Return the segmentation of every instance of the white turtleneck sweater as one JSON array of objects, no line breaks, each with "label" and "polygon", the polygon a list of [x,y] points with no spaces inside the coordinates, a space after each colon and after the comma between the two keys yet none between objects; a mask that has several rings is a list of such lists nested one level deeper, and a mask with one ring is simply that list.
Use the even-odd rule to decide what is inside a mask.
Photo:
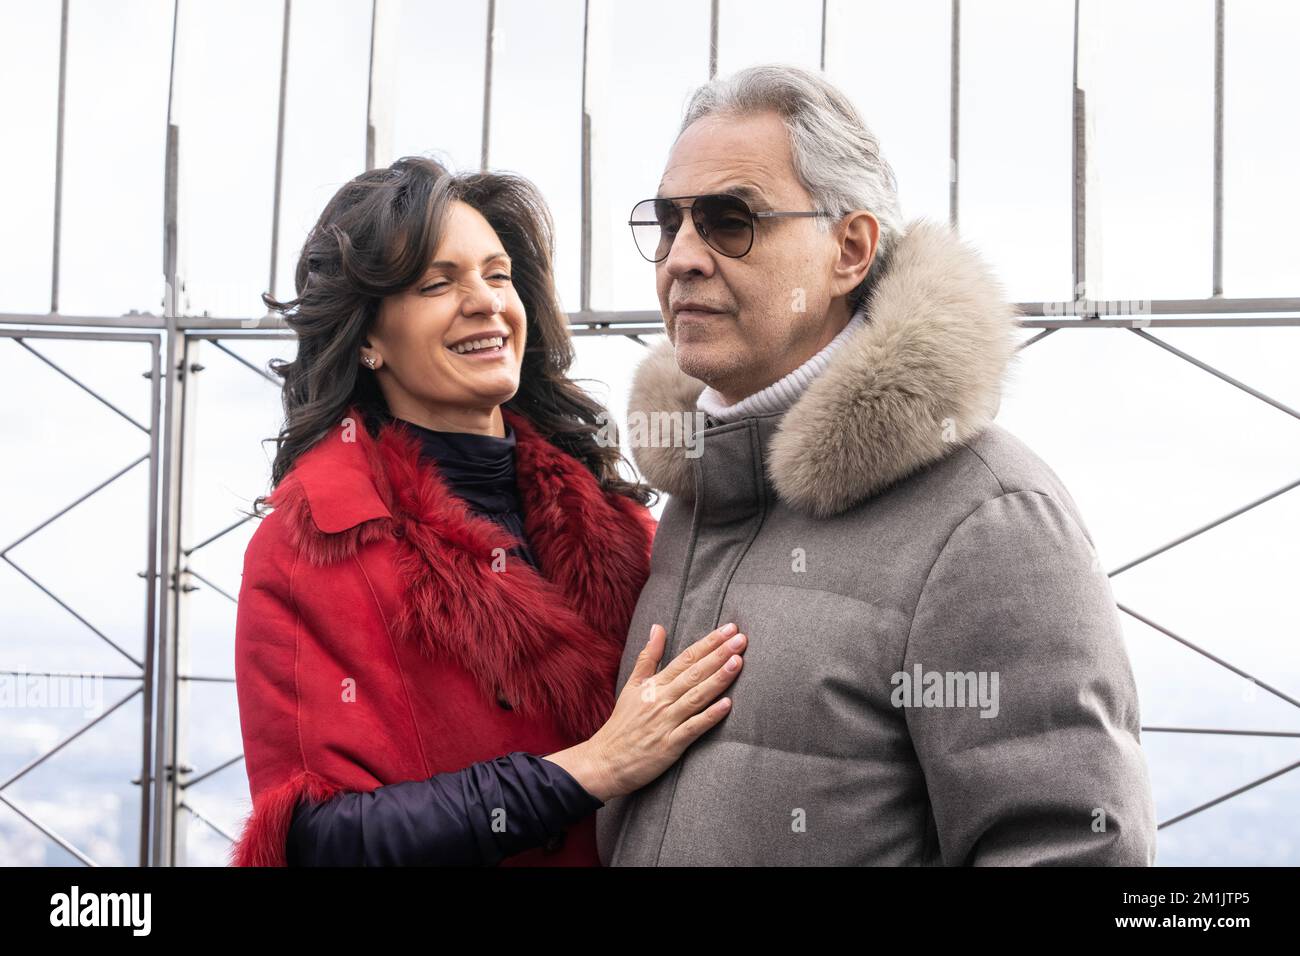
[{"label": "white turtleneck sweater", "polygon": [[706,386],[697,400],[697,408],[722,423],[738,421],[744,418],[781,412],[791,407],[811,382],[827,369],[832,354],[859,329],[866,324],[866,303],[864,298],[864,302],[843,329],[822,349],[799,367],[767,387],[731,405],[726,405],[717,391]]}]

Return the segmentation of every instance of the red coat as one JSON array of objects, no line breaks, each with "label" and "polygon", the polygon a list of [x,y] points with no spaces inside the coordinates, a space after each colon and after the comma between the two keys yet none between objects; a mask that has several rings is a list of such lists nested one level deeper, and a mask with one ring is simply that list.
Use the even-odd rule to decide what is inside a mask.
[{"label": "red coat", "polygon": [[[269,498],[275,510],[262,519],[246,550],[235,638],[235,672],[245,759],[253,806],[229,860],[234,865],[284,865],[287,830],[300,794],[318,801],[340,791],[369,791],[383,784],[420,779],[520,750],[545,756],[588,738],[612,712],[618,667],[631,615],[648,572],[654,520],[643,505],[601,489],[593,475],[573,457],[555,448],[518,413],[502,410],[516,434],[516,469],[526,537],[543,573],[508,552],[515,542],[506,530],[470,511],[421,456],[418,438],[390,425],[372,440],[355,408],[341,425],[301,456]],[[593,815],[573,826],[558,851],[531,850],[506,859],[512,865],[598,865]],[[512,709],[497,703],[502,692]]]}]

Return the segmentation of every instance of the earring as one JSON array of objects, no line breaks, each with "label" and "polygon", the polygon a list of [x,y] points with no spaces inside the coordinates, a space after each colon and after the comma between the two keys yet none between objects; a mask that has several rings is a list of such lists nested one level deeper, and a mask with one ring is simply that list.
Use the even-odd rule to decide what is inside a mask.
[{"label": "earring", "polygon": [[369,369],[374,370],[376,367],[375,358],[368,356],[362,359]]}]

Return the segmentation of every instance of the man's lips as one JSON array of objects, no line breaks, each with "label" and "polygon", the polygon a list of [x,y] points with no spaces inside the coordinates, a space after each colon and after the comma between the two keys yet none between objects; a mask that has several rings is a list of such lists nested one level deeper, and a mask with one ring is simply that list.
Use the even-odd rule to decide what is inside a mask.
[{"label": "man's lips", "polygon": [[726,315],[724,311],[700,304],[692,303],[684,303],[678,306],[673,307],[673,312],[676,318],[699,319],[704,319],[714,316]]}]

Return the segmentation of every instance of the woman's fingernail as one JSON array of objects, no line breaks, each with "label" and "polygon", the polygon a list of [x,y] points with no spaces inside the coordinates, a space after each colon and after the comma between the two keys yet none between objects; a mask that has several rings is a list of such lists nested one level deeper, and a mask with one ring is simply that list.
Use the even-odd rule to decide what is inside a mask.
[{"label": "woman's fingernail", "polygon": [[733,655],[727,662],[725,666],[728,671],[733,671],[733,672],[739,668],[742,659],[737,655]]},{"label": "woman's fingernail", "polygon": [[736,632],[738,626],[734,623],[729,623],[721,627],[720,629],[724,637]]},{"label": "woman's fingernail", "polygon": [[730,649],[739,650],[743,645],[745,641],[744,635],[738,635],[730,640],[727,645]]}]

